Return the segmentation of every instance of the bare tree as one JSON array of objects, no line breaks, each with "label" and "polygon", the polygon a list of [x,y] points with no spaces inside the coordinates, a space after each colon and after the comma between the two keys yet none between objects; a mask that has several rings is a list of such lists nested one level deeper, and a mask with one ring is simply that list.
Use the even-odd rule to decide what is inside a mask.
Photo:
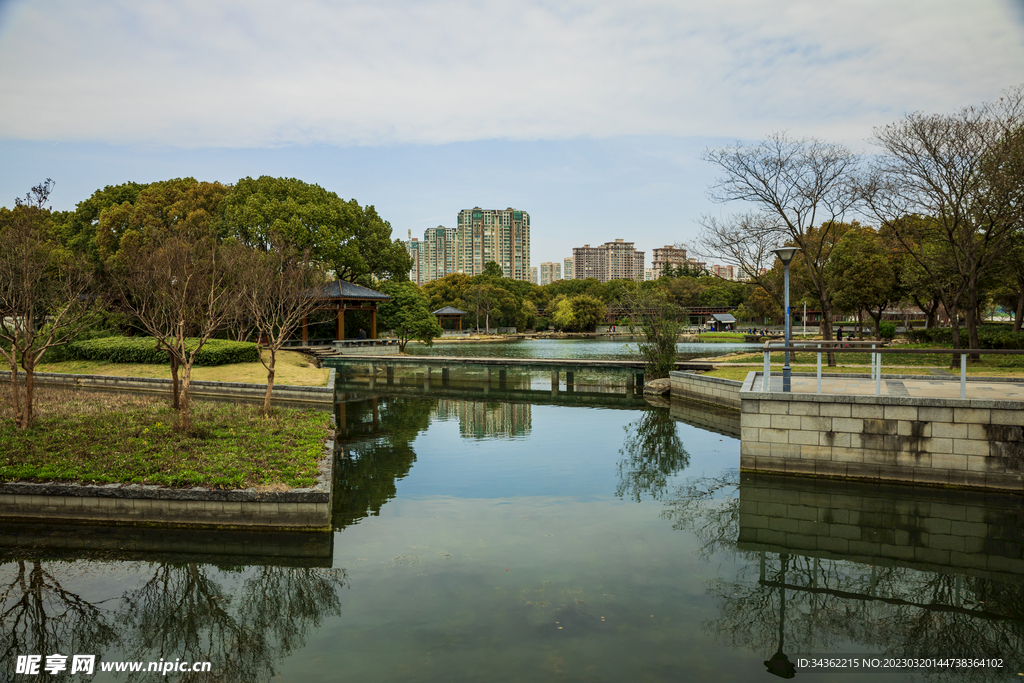
[{"label": "bare tree", "polygon": [[169,354],[172,372],[172,402],[179,410],[179,428],[190,428],[189,392],[192,368],[199,351],[206,342],[238,313],[237,262],[227,256],[211,232],[203,230],[190,235],[185,231],[152,233],[145,238],[138,236],[123,240],[116,267],[112,270],[111,279],[119,301],[157,341],[157,346]]},{"label": "bare tree", "polygon": [[740,266],[741,272],[773,298],[779,306],[783,306],[783,296],[776,285],[776,279],[770,275],[776,259],[774,250],[783,245],[789,233],[776,217],[767,213],[750,212],[743,214],[736,214],[725,219],[704,215],[701,220],[702,231],[698,239],[696,251],[705,260],[718,259]]},{"label": "bare tree", "polygon": [[[89,323],[91,310],[100,302],[90,294],[94,275],[83,257],[63,251],[55,242],[49,211],[20,202],[13,211],[0,208],[0,310],[0,354],[11,368],[12,395],[19,428],[25,429],[31,426],[33,417],[34,369],[48,349],[67,343]],[[24,396],[22,401],[18,371],[19,364],[25,372]],[[37,204],[45,203],[47,193],[43,192]]]},{"label": "bare tree", "polygon": [[263,406],[264,416],[269,414],[272,390],[274,382],[277,354],[305,317],[320,303],[309,291],[324,283],[325,275],[324,269],[311,263],[309,252],[299,252],[288,245],[276,243],[266,252],[242,246],[236,247],[240,267],[238,289],[241,315],[246,318],[246,327],[252,329],[260,343],[266,346],[269,358],[265,358],[261,350],[260,359],[267,371],[267,387]]},{"label": "bare tree", "polygon": [[[1007,251],[1014,234],[1021,231],[1024,194],[1024,154],[1020,132],[1024,126],[1024,85],[1005,94],[999,101],[976,107],[966,107],[951,115],[908,114],[903,120],[875,130],[874,140],[882,149],[864,189],[870,208],[927,275],[948,313],[965,312],[970,348],[977,348],[979,342],[977,330],[981,282]],[[954,348],[964,348],[956,321],[952,329]]]},{"label": "bare tree", "polygon": [[[718,202],[747,202],[771,220],[765,219],[768,224],[775,222],[788,243],[801,248],[811,282],[818,296],[822,318],[821,329],[825,340],[832,340],[831,314],[832,310],[831,292],[823,271],[836,241],[832,235],[833,228],[841,225],[845,215],[857,205],[859,198],[856,176],[859,168],[859,157],[843,146],[810,138],[792,139],[785,133],[777,133],[756,144],[746,145],[739,143],[729,147],[707,150],[702,157],[720,168],[722,175],[709,191],[711,199]],[[834,356],[830,355],[830,365],[834,364]]]}]

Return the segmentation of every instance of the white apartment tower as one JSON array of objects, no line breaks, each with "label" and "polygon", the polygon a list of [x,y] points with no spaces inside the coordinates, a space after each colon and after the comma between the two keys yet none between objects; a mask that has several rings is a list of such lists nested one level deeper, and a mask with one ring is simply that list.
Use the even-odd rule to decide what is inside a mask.
[{"label": "white apartment tower", "polygon": [[561,279],[561,264],[552,262],[542,262],[540,265],[540,278],[539,283],[541,286],[546,285]]},{"label": "white apartment tower", "polygon": [[485,264],[491,260],[500,264],[505,277],[526,281],[530,281],[530,220],[527,212],[510,208],[503,210],[486,210],[476,207],[460,211],[458,217],[456,238],[457,242],[456,272],[474,275],[483,273]]}]

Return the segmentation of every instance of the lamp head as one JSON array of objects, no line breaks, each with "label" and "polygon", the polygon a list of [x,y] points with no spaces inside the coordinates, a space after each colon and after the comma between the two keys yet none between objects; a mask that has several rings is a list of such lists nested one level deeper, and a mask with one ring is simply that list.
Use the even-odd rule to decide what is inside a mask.
[{"label": "lamp head", "polygon": [[784,266],[788,266],[794,257],[796,252],[800,251],[800,247],[781,247],[774,252]]}]

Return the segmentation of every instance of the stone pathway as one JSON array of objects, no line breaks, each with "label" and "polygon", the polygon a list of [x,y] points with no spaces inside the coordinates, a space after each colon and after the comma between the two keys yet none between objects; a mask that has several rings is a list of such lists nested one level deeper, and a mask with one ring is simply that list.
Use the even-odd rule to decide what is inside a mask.
[{"label": "stone pathway", "polygon": [[[920,379],[888,379],[883,376],[880,389],[880,396],[927,398],[960,398],[960,379],[952,375],[947,380],[936,376],[924,376]],[[1024,401],[1024,377],[1019,381],[997,381],[973,380],[969,378],[966,384],[966,394],[968,399],[978,399]],[[866,378],[853,378],[831,375],[822,375],[822,394],[875,396],[876,381]],[[808,393],[813,394],[817,392],[817,381],[815,377],[801,377],[793,376],[791,386],[792,393]],[[770,392],[782,391],[782,375],[773,373],[770,379]],[[758,372],[753,387],[754,391],[760,391],[763,376]]]}]

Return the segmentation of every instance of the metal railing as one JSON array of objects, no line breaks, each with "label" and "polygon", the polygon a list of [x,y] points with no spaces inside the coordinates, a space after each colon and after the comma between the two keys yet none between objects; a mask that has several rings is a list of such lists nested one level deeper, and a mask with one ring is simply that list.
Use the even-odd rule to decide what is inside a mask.
[{"label": "metal railing", "polygon": [[884,342],[874,341],[816,341],[794,342],[791,347],[782,346],[772,347],[773,341],[766,341],[764,345],[764,370],[762,379],[761,392],[769,392],[771,375],[770,356],[772,352],[787,352],[794,353],[816,348],[817,362],[817,394],[822,394],[822,353],[863,353],[868,350],[870,357],[870,377],[875,383],[875,396],[881,396],[882,362],[882,354],[943,355],[960,356],[960,398],[966,398],[966,371],[968,355],[1024,355],[1024,350],[1012,349],[908,349],[884,347]]}]

